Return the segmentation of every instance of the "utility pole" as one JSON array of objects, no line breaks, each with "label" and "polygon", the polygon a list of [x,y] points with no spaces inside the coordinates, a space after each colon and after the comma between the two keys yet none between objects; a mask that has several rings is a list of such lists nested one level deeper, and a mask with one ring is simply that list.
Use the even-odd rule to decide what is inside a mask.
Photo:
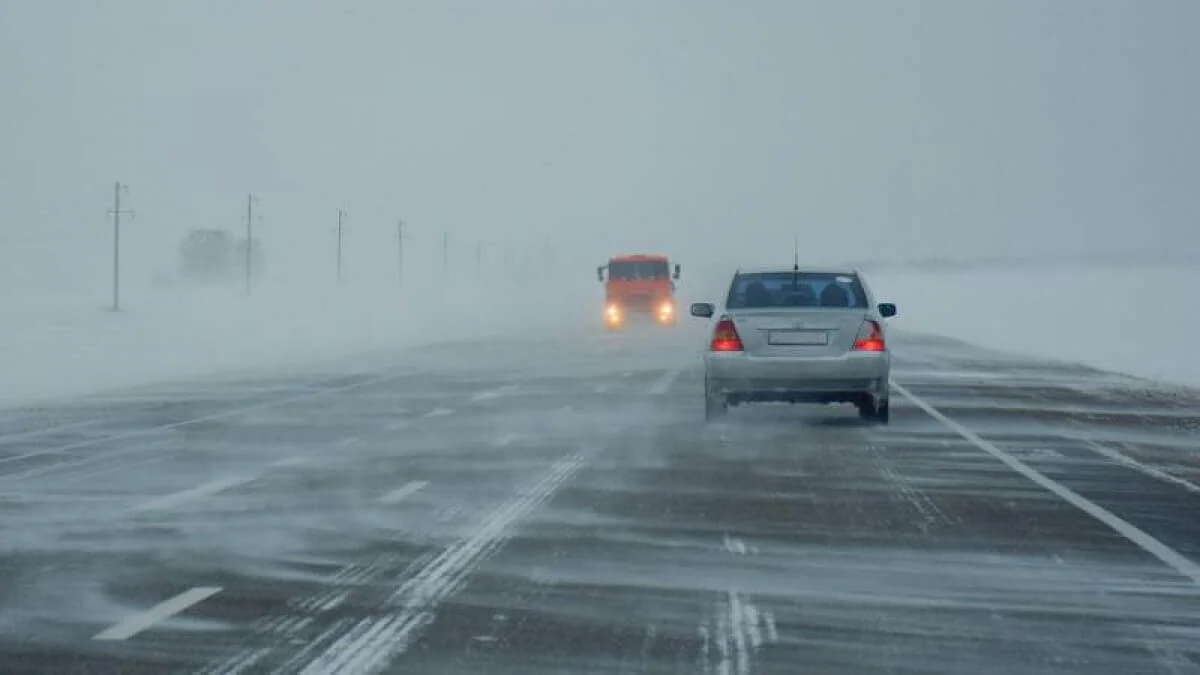
[{"label": "utility pole", "polygon": [[403,283],[403,267],[404,239],[404,220],[398,220],[397,225],[397,237],[398,247],[397,252],[398,256],[397,260],[398,264],[398,282],[401,286]]},{"label": "utility pole", "polygon": [[478,267],[482,267],[483,257],[483,245],[481,241],[476,243],[476,259]]},{"label": "utility pole", "polygon": [[442,240],[442,248],[443,270],[448,272],[448,259],[449,237],[449,233],[444,230]]},{"label": "utility pole", "polygon": [[251,296],[252,262],[252,224],[253,220],[252,215],[252,207],[254,199],[253,194],[247,195],[246,210],[246,242],[245,265],[245,291],[247,296]]},{"label": "utility pole", "polygon": [[120,310],[120,218],[122,214],[128,214],[132,220],[135,214],[131,211],[121,211],[121,194],[128,191],[128,187],[117,181],[114,186],[114,205],[110,213],[113,218],[114,229],[113,242],[113,250],[112,311],[116,312]]},{"label": "utility pole", "polygon": [[342,242],[344,211],[339,208],[338,213],[337,238],[337,277],[339,285],[342,281]]}]

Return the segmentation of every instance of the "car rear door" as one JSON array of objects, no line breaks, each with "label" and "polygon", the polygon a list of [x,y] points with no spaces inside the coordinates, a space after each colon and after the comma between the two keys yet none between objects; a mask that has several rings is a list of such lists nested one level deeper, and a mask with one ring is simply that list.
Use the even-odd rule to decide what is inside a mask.
[{"label": "car rear door", "polygon": [[840,356],[850,351],[868,313],[865,308],[798,308],[734,309],[726,312],[732,318],[747,355],[759,357],[833,357]]}]

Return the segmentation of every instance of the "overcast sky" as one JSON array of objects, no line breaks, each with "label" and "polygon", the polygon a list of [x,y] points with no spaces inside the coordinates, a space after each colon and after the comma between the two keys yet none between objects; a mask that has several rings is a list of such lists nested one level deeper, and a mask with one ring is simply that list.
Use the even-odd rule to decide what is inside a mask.
[{"label": "overcast sky", "polygon": [[355,241],[387,243],[398,216],[429,246],[443,228],[460,238],[536,240],[546,234],[596,256],[649,249],[700,256],[720,251],[749,263],[790,254],[793,235],[815,254],[846,257],[1043,250],[1200,249],[1199,1],[1179,0],[704,1],[700,0],[552,1],[252,0],[2,0],[0,4],[0,197],[5,205],[0,237],[9,258],[31,239],[88,249],[107,246],[106,214],[115,178],[127,182],[138,219],[130,228],[130,246],[161,247],[170,256],[183,230],[192,227],[239,227],[246,192],[260,193],[267,245],[328,246],[337,208],[346,207]]}]

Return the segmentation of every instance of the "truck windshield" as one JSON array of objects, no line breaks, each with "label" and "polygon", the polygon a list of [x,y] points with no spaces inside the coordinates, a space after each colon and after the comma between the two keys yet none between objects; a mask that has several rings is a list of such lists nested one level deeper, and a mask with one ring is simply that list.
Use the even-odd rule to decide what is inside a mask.
[{"label": "truck windshield", "polygon": [[669,277],[668,263],[664,260],[659,261],[617,262],[610,262],[608,266],[609,278],[618,280],[637,279],[664,279]]}]

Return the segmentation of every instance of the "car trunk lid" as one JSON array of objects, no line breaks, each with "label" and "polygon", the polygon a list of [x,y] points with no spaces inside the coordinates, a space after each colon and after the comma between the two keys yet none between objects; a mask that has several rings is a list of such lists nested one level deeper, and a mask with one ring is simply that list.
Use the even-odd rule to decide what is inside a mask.
[{"label": "car trunk lid", "polygon": [[785,310],[775,309],[739,309],[727,313],[733,320],[747,355],[766,357],[807,357],[838,356],[850,351],[867,314],[865,309],[789,308]]}]

